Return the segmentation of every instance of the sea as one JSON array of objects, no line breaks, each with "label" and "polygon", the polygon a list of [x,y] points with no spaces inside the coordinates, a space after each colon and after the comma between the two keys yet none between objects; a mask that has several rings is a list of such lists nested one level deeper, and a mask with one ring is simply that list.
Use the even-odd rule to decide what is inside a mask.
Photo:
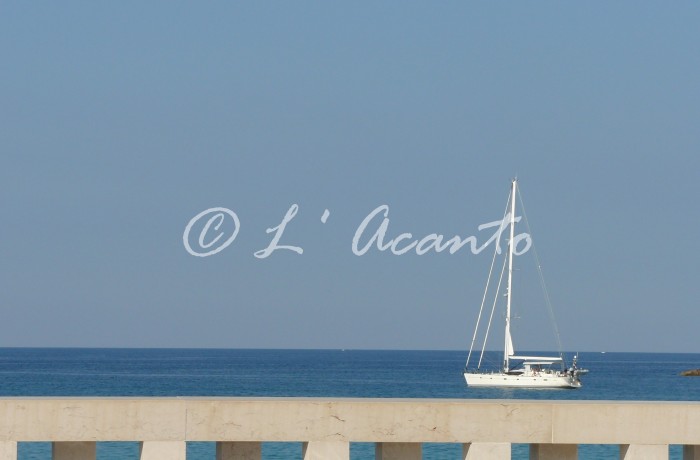
[{"label": "sea", "polygon": [[[575,390],[467,388],[462,375],[466,353],[459,351],[311,350],[205,349],[132,349],[0,348],[0,396],[168,396],[323,397],[419,398],[566,400],[623,400],[700,401],[700,377],[681,377],[680,371],[700,367],[700,354],[618,353],[583,352],[578,354],[579,366],[591,371],[582,377],[583,387]],[[102,460],[138,460],[138,444],[134,442],[106,442],[97,444],[97,459]],[[301,443],[263,443],[263,460],[301,460]],[[460,458],[461,446],[453,444],[423,444],[423,457],[427,460],[447,460]],[[18,460],[50,460],[51,444],[44,442],[18,443]],[[619,458],[619,447],[607,445],[579,445],[579,459],[602,460]],[[191,442],[187,444],[187,460],[214,460],[215,443]],[[369,443],[351,443],[351,460],[374,460],[374,445]],[[528,445],[513,444],[512,459],[528,459]],[[681,460],[681,446],[669,446],[670,459]],[[498,363],[501,355],[487,352],[486,362]]]}]

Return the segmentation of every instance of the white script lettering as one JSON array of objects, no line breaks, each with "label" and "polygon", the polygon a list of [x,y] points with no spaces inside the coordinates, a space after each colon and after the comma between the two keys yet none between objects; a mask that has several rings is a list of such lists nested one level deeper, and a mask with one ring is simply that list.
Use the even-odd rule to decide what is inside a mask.
[{"label": "white script lettering", "polygon": [[268,247],[263,250],[257,251],[253,254],[256,258],[266,258],[274,251],[278,249],[284,249],[291,250],[299,254],[303,254],[303,249],[297,246],[277,245],[286,227],[287,223],[291,221],[297,213],[299,206],[295,203],[289,208],[281,223],[276,227],[266,229],[266,233],[276,232]]},{"label": "white script lettering", "polygon": [[[443,243],[445,236],[434,233],[428,235],[419,240],[410,241],[414,236],[410,233],[402,233],[396,237],[387,241],[386,239],[390,221],[388,216],[389,210],[389,205],[381,205],[368,214],[358,227],[352,241],[352,250],[355,255],[360,256],[364,255],[375,245],[380,252],[389,249],[393,254],[398,255],[406,254],[415,248],[416,254],[422,255],[432,250],[438,253],[449,248],[450,254],[454,254],[468,243],[473,254],[478,254],[495,241],[497,253],[501,254],[500,240],[504,231],[510,224],[510,214],[505,215],[504,219],[483,224],[478,227],[479,231],[490,228],[497,227],[496,231],[479,247],[476,236],[461,237],[456,235]],[[360,241],[371,222],[380,214],[384,215],[382,221],[364,246],[360,246]],[[520,255],[528,251],[531,245],[530,234],[522,233],[515,236],[513,243],[517,246],[518,241],[525,240],[526,245],[524,249],[515,254]],[[519,222],[522,217],[516,217],[514,221]],[[398,248],[401,242],[402,247]]]},{"label": "white script lettering", "polygon": [[[235,239],[238,233],[240,226],[240,222],[236,213],[227,208],[219,207],[214,207],[201,212],[191,219],[188,223],[183,234],[183,243],[188,253],[197,257],[206,257],[218,253],[230,245]],[[219,246],[209,251],[203,252],[195,251],[190,244],[189,235],[194,225],[202,218],[213,213],[213,215],[207,221],[200,233],[198,240],[199,248],[206,250],[213,246],[220,241],[224,234],[220,229],[228,215],[233,221],[234,229],[231,235]],[[207,243],[205,241],[214,222],[216,222],[213,228],[219,233]]]}]

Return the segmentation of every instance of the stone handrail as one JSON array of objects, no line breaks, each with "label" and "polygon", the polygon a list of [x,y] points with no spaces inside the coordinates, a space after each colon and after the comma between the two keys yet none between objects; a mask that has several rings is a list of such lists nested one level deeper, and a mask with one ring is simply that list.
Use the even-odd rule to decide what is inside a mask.
[{"label": "stone handrail", "polygon": [[349,442],[376,442],[376,458],[383,460],[420,460],[422,443],[457,443],[462,445],[462,459],[510,459],[512,443],[530,443],[530,459],[557,460],[577,459],[577,444],[615,444],[620,446],[620,459],[667,459],[669,444],[683,444],[684,460],[700,460],[700,402],[553,401],[507,400],[288,398],[219,398],[197,397],[167,398],[0,398],[0,460],[17,460],[17,442],[53,441],[53,460],[95,460],[96,441],[141,441],[141,460],[185,460],[186,441],[217,441],[217,460],[261,459],[261,442],[302,442],[302,459],[307,460],[349,459]]}]

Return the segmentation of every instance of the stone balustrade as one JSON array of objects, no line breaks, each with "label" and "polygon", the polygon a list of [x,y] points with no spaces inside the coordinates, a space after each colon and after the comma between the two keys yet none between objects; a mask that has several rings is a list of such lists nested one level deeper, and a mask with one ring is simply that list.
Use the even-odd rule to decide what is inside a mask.
[{"label": "stone balustrade", "polygon": [[683,444],[683,460],[700,460],[700,402],[551,401],[505,400],[287,398],[0,398],[0,460],[17,460],[17,442],[52,441],[53,460],[95,460],[96,441],[136,441],[141,443],[140,460],[185,460],[187,441],[216,441],[216,460],[260,460],[262,442],[301,442],[303,460],[348,460],[351,442],[375,442],[376,460],[420,460],[422,455],[421,443],[457,443],[462,445],[462,460],[510,459],[512,442],[530,444],[530,458],[540,460],[565,460],[577,458],[578,444],[619,444],[621,460],[668,459],[669,444]]}]

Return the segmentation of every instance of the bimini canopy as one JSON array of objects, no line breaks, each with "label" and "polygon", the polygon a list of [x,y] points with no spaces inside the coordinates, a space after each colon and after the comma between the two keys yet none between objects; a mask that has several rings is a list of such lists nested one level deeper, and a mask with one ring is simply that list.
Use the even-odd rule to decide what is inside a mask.
[{"label": "bimini canopy", "polygon": [[560,357],[548,357],[526,356],[518,356],[513,355],[509,356],[509,360],[518,360],[530,362],[537,362],[537,364],[548,364],[560,362],[564,360]]}]

